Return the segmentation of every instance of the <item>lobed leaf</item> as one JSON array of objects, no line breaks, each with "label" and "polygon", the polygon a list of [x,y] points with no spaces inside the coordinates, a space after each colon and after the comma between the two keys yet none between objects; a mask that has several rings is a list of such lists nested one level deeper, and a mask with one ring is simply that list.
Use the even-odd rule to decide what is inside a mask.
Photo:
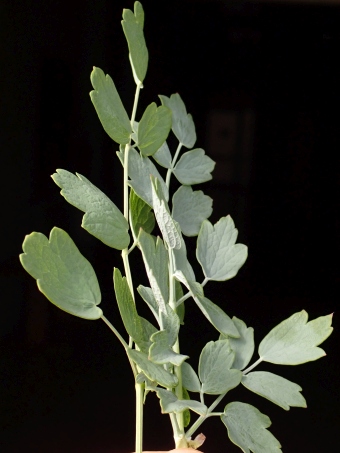
[{"label": "lobed leaf", "polygon": [[172,164],[172,157],[168,146],[166,142],[166,140],[161,147],[157,150],[155,154],[153,154],[153,157],[157,163],[165,168],[170,169]]},{"label": "lobed leaf", "polygon": [[222,421],[228,429],[228,434],[231,441],[238,446],[239,446],[244,453],[250,453],[250,451],[254,453],[281,453],[281,446],[277,439],[266,429],[272,424],[269,417],[262,413],[257,409],[249,404],[238,402],[232,402],[227,405],[221,418]]},{"label": "lobed leaf", "polygon": [[235,352],[235,359],[233,364],[233,368],[241,370],[247,366],[251,359],[253,355],[255,346],[254,339],[254,328],[247,328],[246,324],[241,320],[234,316],[232,320],[238,331],[241,337],[237,338],[233,338],[222,335],[221,334],[220,339],[224,339],[228,338],[231,349]]},{"label": "lobed leaf", "polygon": [[261,342],[259,346],[259,354],[263,361],[285,365],[295,365],[304,363],[310,361],[316,360],[325,355],[325,352],[317,346],[327,339],[334,329],[331,327],[332,319],[332,315],[323,316],[308,322],[308,315],[306,311],[302,311],[294,314],[290,317],[282,322],[268,333],[268,334]]},{"label": "lobed leaf", "polygon": [[188,409],[193,411],[200,415],[204,416],[207,412],[207,407],[203,404],[197,401],[188,399],[179,400],[173,392],[166,390],[158,388],[157,391],[158,398],[159,396],[162,413],[180,413]]},{"label": "lobed leaf", "polygon": [[173,218],[179,223],[181,230],[186,236],[194,236],[198,235],[202,222],[212,215],[212,199],[201,191],[193,191],[190,186],[182,186],[174,193],[172,204],[173,208],[172,211]]},{"label": "lobed leaf", "polygon": [[211,158],[206,155],[204,149],[198,148],[187,152],[183,154],[173,170],[173,172],[180,183],[186,185],[191,185],[203,183],[212,179],[211,173],[215,166],[215,162]]},{"label": "lobed leaf", "polygon": [[200,393],[201,391],[201,384],[198,377],[196,373],[189,363],[185,362],[184,361],[181,367],[182,375],[182,381],[183,387],[192,392],[196,392]]},{"label": "lobed leaf", "polygon": [[197,244],[197,258],[201,265],[205,276],[208,280],[222,281],[230,279],[235,276],[246,260],[247,256],[247,247],[242,244],[235,244],[238,232],[230,215],[223,217],[213,226],[208,220],[203,221],[198,237]]},{"label": "lobed leaf", "polygon": [[200,381],[202,382],[202,393],[218,395],[225,393],[239,385],[242,378],[242,374],[239,370],[231,369],[236,354],[231,349],[228,340],[219,340],[215,342],[211,341],[206,344],[201,353],[199,361],[199,367],[198,369]]},{"label": "lobed leaf", "polygon": [[267,372],[252,372],[242,377],[242,384],[248,389],[260,395],[278,405],[284,409],[289,410],[291,406],[294,407],[307,407],[305,399],[300,393],[302,389],[300,386],[278,375]]},{"label": "lobed leaf", "polygon": [[101,300],[101,295],[97,278],[92,266],[80,252],[68,234],[61,229],[54,227],[51,231],[49,239],[41,233],[34,232],[26,236],[23,245],[24,253],[20,255],[20,260],[23,267],[37,282],[39,290],[55,305],[66,312],[85,319],[99,319],[102,315],[102,310],[97,306]]},{"label": "lobed leaf", "polygon": [[130,237],[128,233],[129,226],[127,221],[115,204],[101,191],[86,178],[78,173],[75,175],[63,169],[57,169],[52,178],[57,185],[62,189],[60,193],[70,204],[85,212],[82,222],[82,227],[105,244],[118,250],[122,250],[128,246],[130,241]]},{"label": "lobed leaf", "polygon": [[136,84],[138,84],[138,81],[143,82],[147,71],[148,61],[148,51],[146,45],[143,31],[144,23],[144,13],[143,8],[140,2],[136,1],[134,5],[134,12],[128,9],[123,9],[123,14],[122,27],[128,43],[130,60]]},{"label": "lobed leaf", "polygon": [[188,148],[192,148],[196,141],[196,135],[195,126],[191,115],[187,113],[185,105],[178,93],[174,94],[173,93],[169,99],[167,96],[161,95],[159,97],[163,105],[169,108],[172,112],[172,129],[174,133],[177,138],[184,146]]},{"label": "lobed leaf", "polygon": [[151,338],[152,343],[149,350],[149,359],[154,363],[159,364],[163,364],[170,363],[176,366],[180,366],[189,356],[184,355],[174,352],[171,348],[167,331],[161,330],[153,334]]},{"label": "lobed leaf", "polygon": [[120,144],[124,145],[129,143],[132,131],[129,118],[124,107],[111,77],[107,74],[106,76],[100,68],[94,67],[91,73],[91,82],[94,90],[90,92],[90,97],[99,118],[104,129],[111,139]]},{"label": "lobed leaf", "polygon": [[164,106],[157,107],[156,103],[151,103],[146,109],[139,123],[137,135],[137,143],[142,155],[147,156],[153,155],[165,142],[171,129],[171,110]]}]

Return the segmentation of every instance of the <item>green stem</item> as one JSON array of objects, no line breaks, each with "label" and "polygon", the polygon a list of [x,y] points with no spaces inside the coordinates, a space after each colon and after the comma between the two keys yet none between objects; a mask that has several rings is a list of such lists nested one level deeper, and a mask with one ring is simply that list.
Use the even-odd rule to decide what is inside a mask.
[{"label": "green stem", "polygon": [[246,375],[248,373],[263,361],[263,360],[264,359],[260,358],[249,367],[245,370],[243,371],[243,375]]},{"label": "green stem", "polygon": [[143,384],[139,384],[135,383],[136,399],[136,425],[135,448],[135,453],[142,453],[143,449],[143,405],[144,391]]},{"label": "green stem", "polygon": [[181,149],[183,145],[180,142],[177,148],[173,159],[171,164],[171,168],[168,169],[166,176],[166,185],[169,189],[170,184],[170,180],[173,169],[175,165]]}]

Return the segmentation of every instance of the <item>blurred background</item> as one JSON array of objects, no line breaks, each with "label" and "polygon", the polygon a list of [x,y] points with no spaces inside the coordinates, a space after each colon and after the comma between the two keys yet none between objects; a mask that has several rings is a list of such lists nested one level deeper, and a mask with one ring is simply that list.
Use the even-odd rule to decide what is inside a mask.
[{"label": "blurred background", "polygon": [[[180,93],[195,121],[198,139],[195,147],[202,147],[217,163],[213,181],[198,187],[214,198],[213,222],[230,213],[239,229],[239,241],[249,245],[249,258],[236,278],[226,283],[210,283],[206,288],[207,296],[254,328],[257,344],[272,327],[295,312],[306,309],[311,318],[335,312],[335,332],[324,345],[328,357],[299,367],[262,366],[302,385],[309,409],[292,408],[289,413],[241,387],[230,392],[230,399],[252,403],[272,419],[272,433],[281,441],[284,453],[338,452],[339,408],[339,323],[337,319],[339,296],[339,101],[340,6],[338,1],[144,0],[146,39],[151,59],[136,118],[160,94]],[[103,130],[88,96],[91,86],[89,77],[93,64],[111,75],[129,113],[132,107],[134,87],[125,40],[120,24],[122,8],[134,8],[131,0],[73,0],[15,1],[3,0],[0,5],[1,93],[1,232],[0,265],[1,305],[0,328],[0,450],[4,453],[126,453],[134,450],[134,383],[124,351],[102,321],[83,321],[58,310],[38,292],[35,281],[21,268],[18,257],[25,234],[38,230],[47,235],[55,225],[68,231],[84,256],[90,260],[99,278],[103,296],[102,307],[107,317],[122,331],[112,288],[112,266],[122,267],[119,253],[106,247],[80,227],[82,213],[65,202],[50,177],[57,167],[82,173],[122,207],[121,168],[115,153],[117,147]],[[160,416],[158,398],[150,394],[145,411],[145,450],[173,448],[168,415]],[[182,342],[194,365],[205,342],[218,337],[192,303],[186,303],[187,323],[183,327]],[[209,419],[201,428],[207,439],[202,449],[207,453],[240,452],[228,439],[226,428],[216,419]],[[146,281],[135,250],[135,280]],[[190,241],[189,254],[194,259],[194,241]],[[143,301],[139,301],[139,310],[144,313]]]}]

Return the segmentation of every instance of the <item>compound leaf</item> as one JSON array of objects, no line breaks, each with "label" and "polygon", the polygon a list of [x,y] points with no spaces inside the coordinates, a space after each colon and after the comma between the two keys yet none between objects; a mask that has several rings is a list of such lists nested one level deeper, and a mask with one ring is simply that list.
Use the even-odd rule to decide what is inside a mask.
[{"label": "compound leaf", "polygon": [[316,360],[325,355],[325,352],[317,346],[327,339],[332,332],[333,328],[331,327],[332,319],[332,315],[323,316],[308,322],[308,315],[306,311],[302,311],[294,314],[290,317],[282,322],[268,333],[268,334],[261,342],[259,346],[259,354],[263,361],[285,365],[295,365],[304,363],[310,361]]},{"label": "compound leaf", "polygon": [[224,339],[228,338],[231,349],[235,352],[235,359],[232,367],[241,370],[247,366],[251,359],[253,355],[255,346],[254,339],[254,329],[250,327],[248,329],[245,323],[241,320],[234,316],[232,320],[238,331],[241,337],[237,338],[227,337],[223,335],[220,336],[220,339]]},{"label": "compound leaf", "polygon": [[153,154],[153,157],[157,163],[167,169],[171,168],[172,158],[169,148],[166,142],[166,140],[160,148],[159,148],[155,154]]},{"label": "compound leaf", "polygon": [[129,142],[132,131],[129,118],[124,107],[111,77],[107,74],[106,76],[100,68],[94,67],[91,73],[91,82],[94,90],[90,92],[90,97],[95,109],[104,129],[110,137],[111,139],[120,144],[124,145]]},{"label": "compound leaf", "polygon": [[130,191],[130,208],[131,224],[135,237],[137,237],[141,228],[147,233],[151,233],[155,226],[155,218],[150,206],[143,200],[137,195],[132,188]]},{"label": "compound leaf", "polygon": [[197,401],[188,399],[179,400],[173,392],[166,390],[157,388],[157,396],[159,397],[162,413],[180,413],[188,409],[193,411],[200,415],[204,416],[207,412],[207,407],[203,404]]},{"label": "compound leaf", "polygon": [[149,358],[153,363],[162,364],[171,363],[176,366],[180,366],[188,357],[188,356],[177,353],[172,350],[170,345],[167,331],[163,330],[154,333],[151,338],[152,343],[149,350]]},{"label": "compound leaf", "polygon": [[184,361],[181,367],[182,373],[182,381],[183,387],[192,392],[198,392],[198,394],[201,390],[201,384],[198,377],[196,373],[189,363],[185,362]]},{"label": "compound leaf", "polygon": [[212,179],[211,173],[215,166],[215,162],[211,158],[206,155],[204,149],[198,148],[187,152],[183,154],[173,170],[173,172],[180,183],[186,185],[191,185],[203,183]]},{"label": "compound leaf", "polygon": [[20,255],[20,261],[24,268],[32,277],[36,279],[39,290],[55,305],[66,312],[85,319],[99,319],[102,315],[102,310],[97,306],[101,300],[101,295],[97,278],[91,265],[80,252],[68,234],[61,229],[54,227],[51,231],[49,239],[41,233],[34,232],[26,236],[23,245],[24,253]]},{"label": "compound leaf", "polygon": [[157,107],[156,103],[151,103],[146,109],[139,123],[137,135],[137,145],[143,155],[148,156],[153,155],[165,142],[171,129],[171,110],[164,106]]},{"label": "compound leaf", "polygon": [[129,245],[130,239],[128,232],[129,224],[121,212],[113,202],[101,191],[86,178],[79,174],[75,175],[63,169],[57,169],[52,178],[57,185],[62,189],[60,193],[70,204],[85,212],[82,222],[82,227],[105,244],[116,249],[121,250],[125,248]]}]

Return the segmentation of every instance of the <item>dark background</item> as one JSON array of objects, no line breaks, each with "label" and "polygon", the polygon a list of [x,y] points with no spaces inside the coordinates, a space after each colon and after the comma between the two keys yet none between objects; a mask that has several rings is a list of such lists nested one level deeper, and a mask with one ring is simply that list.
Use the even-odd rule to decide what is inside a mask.
[{"label": "dark background", "polygon": [[[35,282],[20,266],[18,259],[24,235],[38,230],[47,235],[54,224],[68,231],[95,269],[102,288],[103,301],[101,305],[107,317],[122,331],[113,295],[112,266],[123,268],[118,253],[109,249],[80,228],[82,214],[64,201],[49,176],[58,167],[83,174],[121,205],[121,169],[115,154],[117,147],[103,131],[87,94],[91,89],[89,75],[94,64],[112,76],[129,113],[132,107],[134,86],[120,22],[122,7],[133,8],[132,0],[4,1],[0,4],[1,80],[1,221],[0,276],[1,287],[0,348],[0,450],[5,453],[29,452],[40,453],[124,453],[134,450],[134,384],[124,352],[104,323],[79,320],[58,310],[37,291]],[[138,114],[160,94],[180,93],[195,120],[198,137],[196,146],[202,147],[217,161],[216,180],[204,185],[204,191],[215,199],[212,221],[230,213],[239,229],[239,241],[249,245],[249,259],[234,280],[226,283],[210,283],[205,292],[231,315],[236,315],[254,327],[257,344],[271,328],[294,312],[306,309],[312,319],[335,311],[336,326],[339,291],[338,263],[339,95],[340,7],[329,2],[283,2],[143,0],[146,15],[145,32],[150,55],[150,63]],[[327,358],[298,367],[262,366],[302,385],[309,409],[294,408],[287,412],[241,387],[231,392],[230,399],[250,402],[272,418],[272,432],[281,442],[285,453],[337,453],[340,416],[338,384],[339,369],[338,330],[326,341]],[[173,448],[168,416],[160,416],[158,402],[152,394],[145,409],[145,450]],[[182,345],[195,364],[205,341],[218,337],[191,303],[187,303],[187,323],[183,328]],[[201,428],[208,438],[202,449],[207,453],[240,452],[229,440],[225,429],[218,419],[209,419]],[[219,137],[211,137],[216,125]],[[216,114],[224,119],[217,125]],[[140,278],[138,263],[135,279]]]}]

